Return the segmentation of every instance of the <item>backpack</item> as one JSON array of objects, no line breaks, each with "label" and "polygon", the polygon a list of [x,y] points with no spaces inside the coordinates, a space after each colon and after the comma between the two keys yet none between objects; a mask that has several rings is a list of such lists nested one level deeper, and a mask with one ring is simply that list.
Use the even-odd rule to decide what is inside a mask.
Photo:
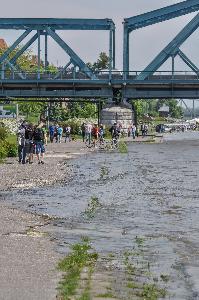
[{"label": "backpack", "polygon": [[34,139],[37,141],[42,141],[44,138],[44,133],[42,129],[40,128],[36,128],[38,129],[35,129],[34,135]]}]

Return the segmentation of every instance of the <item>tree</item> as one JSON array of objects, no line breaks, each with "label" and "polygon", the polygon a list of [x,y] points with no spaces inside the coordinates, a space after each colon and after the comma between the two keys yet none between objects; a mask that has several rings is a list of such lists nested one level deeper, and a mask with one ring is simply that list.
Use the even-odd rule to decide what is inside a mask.
[{"label": "tree", "polygon": [[174,118],[178,118],[177,119],[182,117],[183,116],[183,112],[182,108],[178,105],[178,101],[174,99],[159,99],[157,102],[157,108],[156,106],[157,112],[164,104],[168,106],[169,106],[170,116]]},{"label": "tree", "polygon": [[75,102],[76,103],[70,103],[68,104],[68,108],[69,118],[75,118],[73,117],[80,118],[95,118],[96,116],[96,105],[93,103],[88,103],[83,102],[79,103]]},{"label": "tree", "polygon": [[36,115],[37,113],[37,115],[41,114],[45,111],[46,107],[46,103],[29,101],[27,102],[22,102],[24,103],[19,102],[19,110],[21,113],[26,115],[26,118],[30,118],[28,117],[33,114]]},{"label": "tree", "polygon": [[97,61],[92,64],[93,63],[88,62],[87,65],[91,70],[95,71],[99,70],[108,69],[109,67],[109,58],[107,54],[105,52],[101,52],[99,55],[99,57]]}]

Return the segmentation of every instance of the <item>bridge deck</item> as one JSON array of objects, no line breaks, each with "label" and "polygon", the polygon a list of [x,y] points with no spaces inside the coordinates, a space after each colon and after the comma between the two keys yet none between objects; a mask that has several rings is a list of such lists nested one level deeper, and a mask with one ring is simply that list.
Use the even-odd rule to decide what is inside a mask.
[{"label": "bridge deck", "polygon": [[25,73],[25,77],[21,78],[15,73],[5,73],[5,78],[0,80],[0,97],[4,98],[9,97],[26,98],[30,97],[34,98],[61,97],[66,97],[107,98],[113,97],[113,95],[115,90],[121,90],[125,98],[174,98],[199,98],[199,79],[197,75],[182,74],[172,75],[162,74],[150,76],[145,80],[137,80],[136,75],[129,75],[124,81],[123,74],[98,74],[97,79],[88,79],[83,73],[77,73],[74,78],[73,74],[63,74],[61,78],[55,79],[55,74],[44,73],[39,75],[39,79],[37,73]]}]

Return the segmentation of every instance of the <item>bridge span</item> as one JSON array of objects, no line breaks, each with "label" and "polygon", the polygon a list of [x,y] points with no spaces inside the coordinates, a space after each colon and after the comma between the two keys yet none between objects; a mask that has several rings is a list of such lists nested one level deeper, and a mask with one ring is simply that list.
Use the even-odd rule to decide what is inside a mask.
[{"label": "bridge span", "polygon": [[54,79],[54,74],[46,73],[40,74],[39,80],[37,77],[38,73],[32,73],[24,74],[25,78],[24,79],[18,78],[17,74],[12,74],[12,78],[5,78],[4,80],[0,80],[0,98],[6,98],[12,97],[21,98],[103,98],[116,98],[119,91],[124,98],[138,99],[165,98],[186,98],[195,99],[199,98],[199,79],[197,75],[184,73],[176,75],[174,74],[167,75],[163,72],[149,76],[146,80],[141,80],[137,79],[136,72],[123,79],[124,75],[121,71],[119,75],[112,72],[107,74],[97,74],[97,78],[93,79],[86,78],[84,74],[80,73],[72,74],[62,74],[61,79]]},{"label": "bridge span", "polygon": [[[0,55],[0,98],[69,98],[117,98],[119,94],[123,98],[141,99],[162,98],[188,98],[192,99],[199,98],[199,69],[192,61],[180,48],[190,35],[191,35],[199,28],[199,14],[196,15],[176,36],[152,61],[149,65],[139,72],[129,70],[129,58],[130,54],[129,43],[130,33],[135,30],[172,19],[199,10],[199,0],[188,0],[137,16],[125,19],[123,23],[124,28],[123,49],[123,71],[116,71],[115,66],[115,25],[112,19],[62,19],[44,18],[22,19],[0,18],[0,29],[23,31],[21,35],[15,40],[13,44]],[[109,59],[107,71],[97,70],[92,70],[58,33],[64,30],[96,30],[94,31],[103,30],[108,31]],[[57,68],[57,72],[52,74],[48,72],[48,50],[49,38],[53,40],[66,54],[69,59],[61,69]],[[27,72],[21,69],[17,63],[19,57],[37,40],[37,72]],[[191,72],[177,72],[175,62],[177,56],[190,68]],[[170,71],[164,72],[158,72],[159,68],[170,58],[173,66]],[[42,66],[41,51],[43,51],[44,57],[44,66]],[[26,42],[21,46],[20,45],[26,38]]]}]

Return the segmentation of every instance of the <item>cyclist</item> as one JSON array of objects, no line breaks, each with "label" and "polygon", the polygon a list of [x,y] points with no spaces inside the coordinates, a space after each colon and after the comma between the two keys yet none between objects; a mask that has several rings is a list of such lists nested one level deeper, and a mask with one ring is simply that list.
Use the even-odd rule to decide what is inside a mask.
[{"label": "cyclist", "polygon": [[104,128],[102,124],[100,124],[99,131],[99,138],[100,144],[104,143]]},{"label": "cyclist", "polygon": [[112,124],[114,125],[108,130],[111,132],[112,142],[114,145],[115,146],[117,146],[118,138],[119,140],[120,131],[120,127],[116,125],[118,124],[116,123]]}]

